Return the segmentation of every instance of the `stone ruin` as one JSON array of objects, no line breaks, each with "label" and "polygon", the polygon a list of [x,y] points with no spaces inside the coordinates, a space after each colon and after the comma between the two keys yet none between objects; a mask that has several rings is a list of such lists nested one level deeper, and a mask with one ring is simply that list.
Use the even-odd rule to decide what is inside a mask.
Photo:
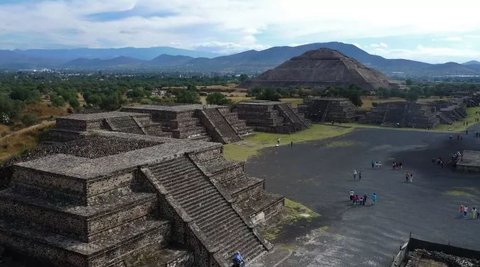
[{"label": "stone ruin", "polygon": [[308,119],[314,122],[353,122],[356,118],[357,114],[356,113],[357,109],[355,105],[349,100],[345,98],[328,98],[312,97],[305,99],[303,104],[299,105],[298,109],[300,113],[304,115]]},{"label": "stone ruin", "polygon": [[413,102],[397,101],[396,102],[374,103],[372,110],[366,113],[365,117],[361,119],[361,122],[369,124],[375,124],[384,126],[403,127],[420,128],[429,129],[435,127],[439,122],[435,110],[432,110],[431,106]]},{"label": "stone ruin", "polygon": [[320,49],[308,51],[301,55],[290,59],[278,66],[261,74],[253,79],[244,82],[239,86],[247,88],[261,87],[284,88],[294,87],[295,88],[305,88],[324,89],[330,87],[347,87],[354,85],[367,90],[382,88],[399,88],[400,85],[391,81],[383,74],[362,64],[356,60],[343,54],[338,51],[326,48],[320,48]]},{"label": "stone ruin", "polygon": [[288,103],[273,101],[252,100],[243,102],[237,103],[233,109],[237,113],[239,118],[246,121],[247,126],[254,128],[257,131],[280,133],[290,133],[302,130],[308,128],[310,124],[301,114]]},{"label": "stone ruin", "polygon": [[[221,144],[194,140],[166,138],[155,122],[141,123],[151,115],[128,113],[128,123],[118,123],[119,118],[125,118],[122,113],[112,113],[108,116],[104,114],[72,115],[72,119],[60,118],[48,141],[11,166],[11,180],[8,187],[0,192],[0,245],[15,254],[24,255],[48,266],[140,266],[149,262],[159,266],[230,266],[232,254],[239,250],[248,263],[265,254],[273,246],[258,234],[255,226],[272,218],[284,205],[284,197],[264,191],[264,180],[248,176],[244,171],[244,164],[223,159],[223,148]],[[160,136],[146,135],[147,131],[157,132]],[[103,129],[111,123],[114,129]],[[53,137],[61,138],[52,142]]]},{"label": "stone ruin", "polygon": [[455,99],[433,101],[428,103],[431,106],[435,108],[437,112],[437,116],[442,124],[451,124],[456,121],[464,119],[467,115],[466,109],[467,105],[463,102],[466,101],[462,98],[453,98]]},{"label": "stone ruin", "polygon": [[363,117],[360,122],[390,126],[421,128],[432,128],[439,123],[444,124],[451,124],[457,121],[462,120],[467,117],[467,106],[471,106],[477,103],[474,96],[460,97],[438,100],[429,100],[415,103],[402,101],[398,101],[379,103],[374,103],[374,108]]},{"label": "stone ruin", "polygon": [[469,172],[476,173],[480,172],[480,151],[470,150],[464,150],[462,154],[462,157],[457,161],[455,165],[457,170],[465,172]]},{"label": "stone ruin", "polygon": [[414,238],[410,238],[408,242],[403,245],[398,253],[394,258],[390,266],[395,267],[401,266],[404,267],[446,267],[450,266],[461,267],[469,267],[480,266],[480,253],[479,251],[453,246],[449,244],[442,244],[418,239]]},{"label": "stone ruin", "polygon": [[231,112],[229,107],[223,106],[184,105],[170,106],[148,105],[146,106],[123,107],[121,112],[112,112],[89,114],[76,114],[71,116],[58,118],[56,126],[52,134],[55,140],[72,138],[82,132],[101,129],[105,130],[138,134],[194,140],[213,141],[223,143],[229,143],[241,140],[243,136],[251,134],[252,130],[246,126],[245,122],[239,119],[235,112]]}]

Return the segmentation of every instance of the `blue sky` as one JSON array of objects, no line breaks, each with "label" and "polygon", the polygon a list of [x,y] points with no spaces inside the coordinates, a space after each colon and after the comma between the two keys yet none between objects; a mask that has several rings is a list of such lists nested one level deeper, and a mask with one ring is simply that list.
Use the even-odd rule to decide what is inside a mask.
[{"label": "blue sky", "polygon": [[315,42],[339,41],[354,44],[370,53],[390,58],[405,58],[435,63],[451,61],[462,62],[475,59],[480,61],[480,17],[477,13],[480,8],[480,2],[473,0],[444,1],[394,0],[338,0],[334,1],[316,0],[124,0],[34,0],[0,0],[0,49],[103,47],[139,47],[168,46],[227,54],[253,49],[261,49],[282,45],[296,45]]}]

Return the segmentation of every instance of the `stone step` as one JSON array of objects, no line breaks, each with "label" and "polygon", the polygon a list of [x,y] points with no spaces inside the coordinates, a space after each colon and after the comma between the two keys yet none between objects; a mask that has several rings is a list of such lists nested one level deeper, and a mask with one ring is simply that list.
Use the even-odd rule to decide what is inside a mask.
[{"label": "stone step", "polygon": [[123,267],[191,267],[193,263],[193,255],[190,251],[178,248],[162,248],[157,245],[152,245],[148,247],[141,250],[137,253],[133,253],[127,257],[124,261]]},{"label": "stone step", "polygon": [[[152,172],[152,176],[163,186],[178,204],[197,225],[209,241],[223,247],[227,246],[237,250],[239,244],[250,244],[247,239],[252,238],[259,245],[263,245],[240,216],[226,200],[211,182],[199,169],[195,168],[188,174],[188,178],[191,179],[191,183],[182,183],[181,190],[177,188],[174,181],[176,177],[167,175],[164,168],[156,168],[157,172]],[[186,158],[180,158],[168,163],[170,164],[178,164],[178,162],[182,162],[187,165],[195,166],[193,162]],[[228,234],[233,230],[228,228],[228,225],[232,226],[235,231],[235,236]],[[225,258],[221,264],[230,263],[230,259]],[[227,227],[221,228],[222,226],[227,225]]]},{"label": "stone step", "polygon": [[[103,204],[95,206],[78,206],[55,204],[31,196],[19,195],[8,189],[0,192],[0,213],[1,217],[23,222],[27,223],[34,223],[52,232],[69,236],[87,242],[91,240],[95,234],[121,225],[129,221],[145,216],[156,209],[156,195],[152,193],[134,193],[118,199],[110,204]],[[59,225],[58,221],[67,222]]]},{"label": "stone step", "polygon": [[170,223],[167,221],[147,220],[140,224],[131,227],[124,230],[120,236],[116,235],[108,235],[103,239],[88,243],[81,242],[61,235],[45,232],[29,226],[18,224],[12,225],[5,221],[0,219],[0,237],[4,246],[28,255],[32,255],[36,258],[49,262],[54,266],[72,266],[76,267],[93,266],[109,266],[121,260],[139,248],[143,248],[151,244],[164,247],[170,232]]}]

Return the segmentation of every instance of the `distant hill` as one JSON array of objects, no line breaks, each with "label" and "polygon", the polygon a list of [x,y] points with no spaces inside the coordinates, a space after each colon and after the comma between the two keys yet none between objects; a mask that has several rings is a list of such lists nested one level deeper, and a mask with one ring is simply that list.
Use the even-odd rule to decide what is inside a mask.
[{"label": "distant hill", "polygon": [[336,42],[315,43],[292,47],[287,46],[273,47],[262,51],[251,50],[231,55],[214,57],[211,53],[166,47],[144,48],[94,49],[68,49],[46,50],[39,49],[29,50],[0,50],[0,68],[14,69],[29,68],[65,68],[83,70],[96,70],[104,68],[112,70],[143,70],[189,72],[212,73],[239,73],[258,74],[273,68],[293,57],[298,56],[308,51],[324,48],[334,49],[349,57],[353,58],[365,65],[380,71],[389,76],[436,76],[459,75],[480,75],[480,64],[476,61],[470,61],[463,64],[454,63],[432,64],[417,61],[402,59],[387,59],[380,56],[370,54],[351,44]]}]

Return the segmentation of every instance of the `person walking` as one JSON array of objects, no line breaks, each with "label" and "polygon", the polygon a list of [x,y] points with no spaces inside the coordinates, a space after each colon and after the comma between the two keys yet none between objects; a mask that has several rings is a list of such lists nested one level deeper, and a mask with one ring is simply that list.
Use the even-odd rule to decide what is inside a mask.
[{"label": "person walking", "polygon": [[280,138],[277,138],[277,142],[276,146],[278,147],[280,144]]},{"label": "person walking", "polygon": [[405,182],[408,183],[409,182],[409,178],[410,176],[409,172],[406,172],[405,177]]},{"label": "person walking", "polygon": [[465,205],[461,204],[459,210],[460,213],[463,217],[464,210],[464,206]]},{"label": "person walking", "polygon": [[362,178],[362,174],[361,171],[358,171],[358,176],[359,182]]},{"label": "person walking", "polygon": [[365,193],[363,197],[363,201],[362,204],[364,207],[367,200],[367,196],[368,197],[366,193]]},{"label": "person walking", "polygon": [[413,181],[413,173],[410,173],[410,177],[409,180],[410,178],[410,183],[414,182]]},{"label": "person walking", "polygon": [[355,181],[358,173],[356,169],[354,169],[353,172],[353,178]]},{"label": "person walking", "polygon": [[464,211],[463,216],[466,217],[468,213],[468,206],[464,206]]},{"label": "person walking", "polygon": [[371,199],[372,201],[372,205],[375,205],[377,200],[377,196],[376,193],[372,193]]},{"label": "person walking", "polygon": [[375,167],[375,163],[372,159],[371,164],[372,169],[376,168]]},{"label": "person walking", "polygon": [[474,221],[477,217],[477,211],[475,207],[472,207],[472,212],[471,210],[472,218]]},{"label": "person walking", "polygon": [[353,201],[354,193],[354,192],[355,191],[351,190],[350,189],[349,194],[350,201]]}]

